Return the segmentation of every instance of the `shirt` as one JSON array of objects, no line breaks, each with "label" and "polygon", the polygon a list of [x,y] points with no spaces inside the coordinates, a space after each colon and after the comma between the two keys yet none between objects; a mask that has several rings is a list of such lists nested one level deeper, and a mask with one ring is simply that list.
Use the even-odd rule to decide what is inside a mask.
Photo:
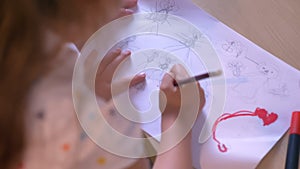
[{"label": "shirt", "polygon": [[[29,169],[80,169],[84,168],[91,169],[123,169],[137,162],[137,159],[121,157],[113,154],[101,148],[90,139],[81,127],[74,110],[74,106],[72,100],[72,76],[75,63],[79,53],[76,47],[73,43],[65,43],[55,58],[57,61],[53,69],[33,85],[28,98],[28,108],[26,111],[26,132],[27,144],[22,164],[20,164],[20,168]],[[137,165],[136,169],[149,168],[149,164],[144,160]],[[103,110],[115,110],[112,104],[105,105],[105,103],[99,99],[100,105],[107,107]],[[135,136],[143,136],[139,129],[132,129],[128,131]],[[111,117],[112,111],[107,111],[102,113],[109,118],[117,118]],[[120,122],[118,128],[127,128],[126,123]],[[54,35],[48,49],[51,50],[51,43],[57,42]],[[115,145],[121,147],[127,145]],[[87,117],[89,112],[86,112]],[[115,120],[111,119],[112,123]]]}]

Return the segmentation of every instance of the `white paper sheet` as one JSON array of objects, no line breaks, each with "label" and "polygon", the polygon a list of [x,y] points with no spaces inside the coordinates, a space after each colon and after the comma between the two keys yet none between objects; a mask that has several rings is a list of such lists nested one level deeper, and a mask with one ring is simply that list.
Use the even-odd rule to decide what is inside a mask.
[{"label": "white paper sheet", "polygon": [[[126,30],[130,36],[116,44],[116,47],[132,50],[132,57],[123,63],[116,72],[114,78],[119,78],[143,72],[147,74],[146,82],[133,87],[128,92],[130,103],[117,102],[118,110],[124,110],[130,104],[139,112],[140,118],[132,114],[127,114],[128,119],[143,123],[143,129],[159,140],[160,130],[160,113],[158,107],[158,90],[163,73],[167,72],[175,63],[182,63],[188,70],[191,75],[219,69],[223,70],[223,76],[218,78],[204,80],[200,82],[205,91],[206,97],[206,104],[201,115],[197,120],[193,129],[193,164],[196,169],[238,169],[242,168],[247,169],[255,168],[259,162],[281,137],[288,128],[292,111],[300,110],[300,104],[296,102],[300,99],[300,75],[299,71],[291,67],[243,37],[197,7],[189,0],[140,0],[138,12],[143,13],[147,12],[144,23],[133,20],[126,28],[122,29],[120,34],[126,34]],[[141,34],[135,34],[136,30],[143,30]],[[94,37],[95,44],[98,39]],[[87,54],[92,48],[86,50]]]},{"label": "white paper sheet", "polygon": [[[207,103],[203,111],[202,115],[198,118],[193,131],[193,163],[195,168],[210,169],[221,168],[225,169],[244,168],[255,168],[259,162],[281,137],[288,128],[291,112],[300,109],[300,104],[296,102],[300,99],[300,84],[299,86],[300,76],[299,71],[291,67],[232,30],[194,5],[190,0],[139,0],[139,12],[153,12],[176,15],[190,22],[198,28],[202,34],[196,34],[192,31],[178,32],[178,38],[182,38],[180,42],[161,35],[141,35],[128,38],[122,47],[135,51],[148,48],[164,50],[170,52],[176,56],[190,68],[192,74],[196,74],[207,71],[205,63],[197,58],[192,48],[204,45],[200,38],[203,34],[209,40],[222,64],[222,69],[225,75],[226,87],[226,98],[223,111],[218,116],[224,113],[229,114],[219,118],[220,122],[217,123],[215,118],[210,124],[204,125],[212,104],[212,88],[210,80],[200,82],[206,93]],[[131,89],[131,94],[133,103],[145,108],[149,105],[148,96],[144,98],[145,93],[141,94],[133,93],[135,89]],[[159,118],[152,122],[144,125],[144,130],[154,136],[159,135],[160,127],[160,119]],[[149,18],[154,20],[152,25],[144,25],[149,29],[159,31],[160,27],[168,21],[168,18],[150,16]],[[158,87],[161,74],[154,75],[157,79],[147,73],[147,84]],[[151,59],[157,67],[164,61],[155,63],[155,57],[150,58],[144,64],[149,64]],[[222,145],[226,146],[226,152],[221,151]],[[210,132],[202,132],[207,129]],[[145,91],[150,92],[146,87]],[[221,147],[218,148],[218,141]],[[171,24],[169,29],[173,29]],[[215,128],[212,127],[216,124]]]}]

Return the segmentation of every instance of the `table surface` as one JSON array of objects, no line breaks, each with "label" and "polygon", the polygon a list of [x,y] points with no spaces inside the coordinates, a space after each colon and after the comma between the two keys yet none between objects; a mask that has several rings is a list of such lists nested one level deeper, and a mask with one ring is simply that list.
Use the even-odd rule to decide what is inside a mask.
[{"label": "table surface", "polygon": [[[193,0],[197,5],[237,32],[241,34],[251,41],[297,69],[300,70],[300,60],[296,59],[300,56],[300,0]],[[257,169],[284,169],[286,153],[288,138],[288,134],[285,134],[282,138],[258,165]]]}]

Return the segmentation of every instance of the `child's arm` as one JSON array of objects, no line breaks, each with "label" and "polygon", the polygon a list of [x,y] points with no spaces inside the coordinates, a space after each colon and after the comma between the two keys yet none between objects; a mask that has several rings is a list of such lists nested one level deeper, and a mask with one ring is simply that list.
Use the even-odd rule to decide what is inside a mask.
[{"label": "child's arm", "polygon": [[[163,79],[160,89],[161,89],[160,100],[160,108],[163,113],[162,118],[162,132],[166,131],[170,128],[172,133],[168,134],[163,134],[160,145],[161,150],[164,151],[164,149],[172,144],[177,145],[170,150],[158,155],[153,168],[156,169],[163,169],[167,168],[178,169],[191,169],[192,167],[191,137],[191,130],[185,130],[186,127],[190,125],[187,124],[189,118],[197,118],[197,113],[201,111],[205,103],[204,91],[199,85],[199,83],[188,84],[181,87],[176,87],[173,85],[175,80],[185,79],[188,75],[185,69],[180,65],[175,65],[171,70],[170,74],[166,74]],[[178,118],[180,107],[183,114],[183,117]],[[197,111],[195,116],[192,115],[193,111]],[[198,88],[198,94],[192,94],[197,92]],[[176,126],[173,125],[176,120]],[[176,130],[172,130],[173,127]],[[180,138],[184,138],[181,141]],[[192,109],[196,107],[197,109]],[[197,105],[193,106],[190,105]]]},{"label": "child's arm", "polygon": [[[191,142],[191,132],[189,132],[187,136],[178,144],[175,147],[168,151],[164,153],[157,156],[153,169],[164,169],[168,168],[177,169],[192,169],[192,161]],[[173,142],[171,141],[169,141],[168,138],[162,138],[161,143],[162,144],[169,144]]]}]

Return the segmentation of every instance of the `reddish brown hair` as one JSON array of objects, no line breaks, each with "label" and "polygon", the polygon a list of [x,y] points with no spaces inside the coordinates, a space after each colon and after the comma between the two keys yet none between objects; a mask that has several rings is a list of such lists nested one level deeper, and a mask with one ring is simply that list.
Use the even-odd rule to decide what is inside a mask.
[{"label": "reddish brown hair", "polygon": [[[105,5],[108,2],[115,2],[115,6],[119,5],[120,0],[108,1],[90,0],[86,1],[80,0],[1,0],[0,3],[0,109],[0,168],[14,168],[14,165],[21,161],[22,156],[26,143],[25,123],[24,118],[26,107],[26,98],[33,83],[46,73],[55,54],[58,50],[59,44],[57,44],[57,49],[53,49],[50,53],[43,53],[43,43],[44,27],[49,26],[58,26],[57,31],[61,34],[65,34],[59,30],[76,22],[80,27],[80,34],[87,32],[86,36],[97,27],[100,25],[92,25],[92,29],[86,28],[82,28],[80,22],[91,23],[94,22],[84,22],[92,17],[98,17],[99,13],[96,9],[100,7],[108,13]],[[87,11],[97,11],[94,15],[87,14]],[[101,23],[110,19],[103,17]],[[87,37],[81,36],[81,40]],[[81,6],[83,2],[86,6]],[[67,6],[68,10],[65,10]]]},{"label": "reddish brown hair", "polygon": [[1,0],[0,19],[0,100],[0,164],[1,168],[14,168],[13,163],[16,164],[20,161],[25,145],[25,139],[24,112],[26,108],[25,99],[32,83],[35,80],[43,73],[42,68],[46,65],[47,57],[44,57],[39,49],[42,49],[39,22],[39,15],[37,15],[37,9],[33,2],[22,0]]}]

